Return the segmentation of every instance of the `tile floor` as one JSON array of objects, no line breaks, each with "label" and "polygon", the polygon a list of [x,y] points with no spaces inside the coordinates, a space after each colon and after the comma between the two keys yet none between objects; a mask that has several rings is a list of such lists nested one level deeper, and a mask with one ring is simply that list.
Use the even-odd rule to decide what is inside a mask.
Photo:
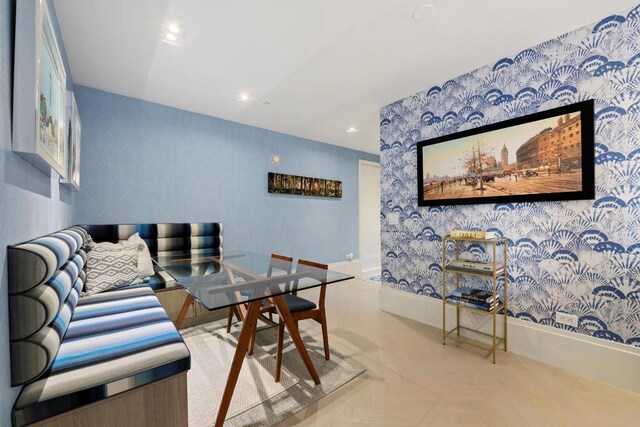
[{"label": "tile floor", "polygon": [[[352,280],[329,286],[327,294],[330,344],[344,354],[349,355],[367,366],[366,373],[282,423],[281,426],[573,426],[640,426],[640,395],[632,392],[583,377],[510,353],[499,352],[496,365],[492,365],[485,353],[459,344],[441,345],[441,330],[378,310],[378,287],[369,282]],[[319,326],[312,321],[302,321],[299,326],[312,334],[320,334]]]}]

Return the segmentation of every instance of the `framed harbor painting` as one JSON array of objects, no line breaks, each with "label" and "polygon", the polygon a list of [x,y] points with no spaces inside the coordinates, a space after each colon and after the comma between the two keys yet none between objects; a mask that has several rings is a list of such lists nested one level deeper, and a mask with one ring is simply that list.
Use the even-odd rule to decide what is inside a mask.
[{"label": "framed harbor painting", "polygon": [[40,41],[38,52],[38,104],[37,127],[37,150],[43,157],[51,159],[51,166],[59,172],[62,176],[66,176],[66,143],[65,139],[66,117],[66,74],[46,1],[41,1],[42,13]]},{"label": "framed harbor painting", "polygon": [[67,113],[69,118],[67,142],[68,142],[68,150],[67,177],[60,182],[77,190],[80,188],[80,157],[81,135],[81,124],[74,93],[68,90],[67,95]]},{"label": "framed harbor painting", "polygon": [[588,100],[429,140],[418,143],[418,200],[420,206],[496,203],[591,199],[595,197],[594,166],[594,105],[592,100]]},{"label": "framed harbor painting", "polygon": [[26,0],[17,2],[16,19],[16,52],[21,52],[16,57],[14,85],[14,130],[13,149],[45,173],[50,174],[53,168],[62,178],[66,178],[68,157],[66,97],[67,77],[60,47],[48,5],[46,0]]}]

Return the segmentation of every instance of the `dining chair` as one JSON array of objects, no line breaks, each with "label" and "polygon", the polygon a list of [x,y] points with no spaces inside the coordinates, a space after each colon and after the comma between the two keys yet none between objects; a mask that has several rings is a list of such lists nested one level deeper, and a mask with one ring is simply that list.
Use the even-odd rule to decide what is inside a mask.
[{"label": "dining chair", "polygon": [[[291,274],[293,263],[293,258],[277,254],[271,254],[270,260],[267,273],[267,277],[272,277],[274,273],[274,270],[280,270],[287,274]],[[259,316],[260,321],[268,322],[264,315],[266,312],[269,316],[269,320],[273,323],[273,318],[272,316],[275,311],[275,307],[269,299],[265,299],[262,304]],[[228,309],[227,329],[227,333],[229,333],[233,319],[234,314],[239,321],[243,321],[244,317],[238,306],[233,306]],[[248,355],[252,355],[255,341],[255,332],[251,339],[248,351]],[[241,296],[248,297],[252,291],[240,291]],[[244,304],[245,312],[248,310],[248,304]]]},{"label": "dining chair", "polygon": [[[321,324],[325,357],[326,360],[330,360],[327,325],[325,307],[326,285],[320,285],[320,293],[317,305],[312,301],[297,296],[297,283],[299,279],[296,279],[293,287],[294,291],[290,293],[284,294],[284,299],[293,319],[297,325],[300,320],[311,319]],[[297,265],[296,273],[310,272],[312,278],[325,284],[327,277],[328,265],[300,259]],[[276,364],[275,382],[279,382],[280,378],[282,362],[283,343],[285,330],[285,324],[281,316],[279,316]]]}]

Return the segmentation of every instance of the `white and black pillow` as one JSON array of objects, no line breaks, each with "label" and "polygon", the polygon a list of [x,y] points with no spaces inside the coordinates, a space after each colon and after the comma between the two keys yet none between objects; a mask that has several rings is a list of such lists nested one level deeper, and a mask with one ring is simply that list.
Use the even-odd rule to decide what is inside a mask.
[{"label": "white and black pillow", "polygon": [[87,276],[83,297],[118,288],[133,283],[138,278],[138,254],[141,249],[139,245],[135,246],[130,246],[118,245],[108,246],[100,244],[94,244],[91,249],[87,254],[86,272]]},{"label": "white and black pillow", "polygon": [[155,274],[152,259],[148,247],[146,243],[139,235],[139,233],[135,233],[135,234],[129,237],[128,240],[121,242],[122,244],[129,245],[139,245],[141,249],[138,254],[138,278],[143,279],[141,280],[147,279]]}]

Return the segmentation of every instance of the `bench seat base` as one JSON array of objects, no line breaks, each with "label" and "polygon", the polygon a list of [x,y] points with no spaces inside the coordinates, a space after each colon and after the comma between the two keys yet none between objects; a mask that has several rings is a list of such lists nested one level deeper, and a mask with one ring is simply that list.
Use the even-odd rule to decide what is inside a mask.
[{"label": "bench seat base", "polygon": [[119,427],[166,426],[186,427],[188,424],[187,373],[182,373],[164,380],[156,382],[112,397],[104,400],[46,420],[37,425],[44,427],[111,427],[115,425]]}]

